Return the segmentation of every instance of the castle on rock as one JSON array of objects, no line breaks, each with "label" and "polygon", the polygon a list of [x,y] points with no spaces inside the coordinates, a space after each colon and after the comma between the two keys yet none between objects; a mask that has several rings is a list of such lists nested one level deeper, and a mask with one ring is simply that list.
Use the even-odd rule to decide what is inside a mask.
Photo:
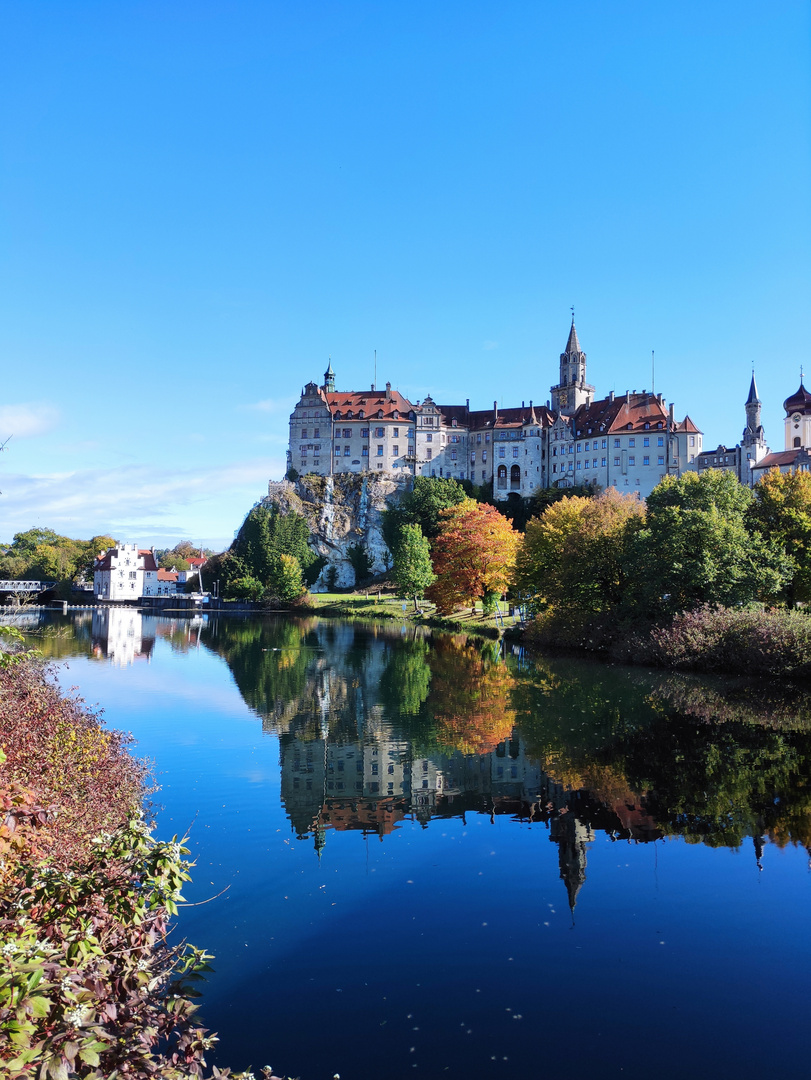
[{"label": "castle on rock", "polygon": [[300,474],[379,473],[394,475],[451,477],[481,485],[492,482],[495,499],[506,499],[510,493],[528,497],[539,489],[591,485],[646,497],[665,475],[677,476],[694,467],[702,448],[702,433],[688,416],[679,421],[661,394],[629,392],[597,399],[595,388],[587,382],[586,355],[581,349],[573,317],[565,350],[560,356],[559,379],[545,405],[522,402],[520,407],[470,410],[469,398],[464,405],[437,404],[430,396],[413,403],[386,383],[385,390],[336,391],[335,373],[329,364],[321,386],[309,381],[291,415],[287,467]]}]

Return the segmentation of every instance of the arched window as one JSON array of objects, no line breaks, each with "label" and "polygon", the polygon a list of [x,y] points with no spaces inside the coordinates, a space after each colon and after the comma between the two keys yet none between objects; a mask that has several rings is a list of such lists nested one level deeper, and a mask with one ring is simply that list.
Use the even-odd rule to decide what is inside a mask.
[{"label": "arched window", "polygon": [[801,446],[801,441],[800,437],[794,437],[793,444],[794,448],[800,448]]},{"label": "arched window", "polygon": [[497,485],[499,489],[506,489],[507,485],[507,471],[505,465],[501,465],[498,467],[497,480]]},{"label": "arched window", "polygon": [[514,465],[511,467],[510,480],[510,486],[511,490],[516,490],[520,489],[521,477],[521,471],[519,465]]}]

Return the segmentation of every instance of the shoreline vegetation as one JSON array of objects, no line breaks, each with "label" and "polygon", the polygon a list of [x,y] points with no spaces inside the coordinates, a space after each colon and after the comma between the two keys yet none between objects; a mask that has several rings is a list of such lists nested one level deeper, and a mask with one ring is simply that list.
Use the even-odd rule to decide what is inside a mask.
[{"label": "shoreline vegetation", "polygon": [[[79,699],[63,694],[33,654],[19,652],[19,635],[3,627],[0,655],[0,1073],[11,1080],[114,1080],[118,1078],[174,1080],[226,1077],[245,1080],[252,1075],[206,1066],[205,1056],[218,1040],[197,1021],[194,985],[209,968],[210,955],[186,942],[173,939],[171,921],[183,899],[181,890],[192,869],[184,839],[156,840],[144,811],[151,791],[146,766],[131,755],[129,737],[110,729]],[[260,1075],[275,1080],[268,1067]]]}]

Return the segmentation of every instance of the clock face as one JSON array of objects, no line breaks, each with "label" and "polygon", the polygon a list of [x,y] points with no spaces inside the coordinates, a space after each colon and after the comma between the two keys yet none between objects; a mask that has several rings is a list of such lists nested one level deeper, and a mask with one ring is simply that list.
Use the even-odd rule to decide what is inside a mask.
[{"label": "clock face", "polygon": [[801,414],[797,413],[796,413],[792,415],[792,419],[795,423],[799,423],[801,419]]},{"label": "clock face", "polygon": [[564,391],[559,394],[559,399],[561,406],[567,405],[568,401],[568,394]]}]

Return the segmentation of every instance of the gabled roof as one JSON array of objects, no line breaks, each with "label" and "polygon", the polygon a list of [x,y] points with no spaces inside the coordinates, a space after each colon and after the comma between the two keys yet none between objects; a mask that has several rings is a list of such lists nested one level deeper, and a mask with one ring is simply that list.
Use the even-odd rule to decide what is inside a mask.
[{"label": "gabled roof", "polygon": [[770,453],[752,466],[753,470],[761,471],[786,466],[797,465],[804,459],[806,464],[811,463],[811,448],[795,448],[787,450]]},{"label": "gabled roof", "polygon": [[383,411],[383,418],[394,419],[393,413],[398,412],[400,419],[406,419],[414,407],[410,401],[397,391],[393,390],[388,393],[388,400],[386,391],[366,391],[328,392],[326,396],[328,404],[334,416],[338,411],[345,420],[347,411],[353,411],[353,419],[357,419],[359,410],[364,410],[365,419],[376,419],[379,411]]},{"label": "gabled roof", "polygon": [[[112,569],[112,559],[121,557],[118,547],[111,548],[97,557],[94,566],[94,571],[102,571]],[[152,571],[157,570],[157,566],[152,549],[138,549],[139,564],[137,568]]]},{"label": "gabled roof", "polygon": [[196,568],[205,565],[207,559],[203,557],[191,557],[186,560],[190,565],[191,567]]},{"label": "gabled roof", "polygon": [[574,416],[574,433],[577,438],[599,433],[609,433],[622,431],[637,432],[648,430],[664,430],[667,426],[668,412],[663,402],[657,395],[644,393],[601,399],[579,407]]},{"label": "gabled roof", "polygon": [[170,571],[160,568],[157,571],[157,581],[172,581],[176,583],[178,580],[179,574],[175,571]]}]

